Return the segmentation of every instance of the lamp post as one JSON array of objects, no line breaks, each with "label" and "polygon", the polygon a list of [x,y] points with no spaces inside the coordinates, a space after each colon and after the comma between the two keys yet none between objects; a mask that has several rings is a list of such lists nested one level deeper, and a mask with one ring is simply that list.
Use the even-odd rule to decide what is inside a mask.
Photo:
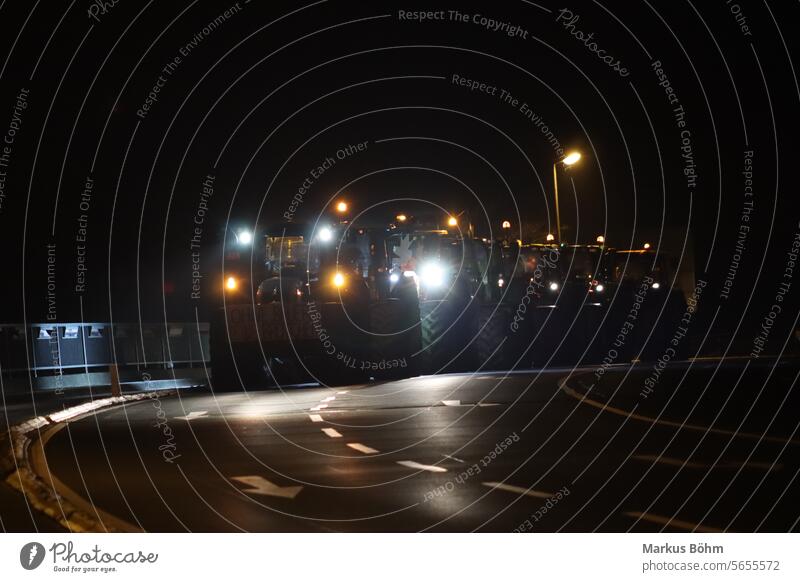
[{"label": "lamp post", "polygon": [[561,231],[560,214],[558,188],[557,169],[559,164],[562,164],[566,167],[573,165],[581,159],[581,153],[574,151],[568,154],[562,159],[553,163],[553,172],[554,186],[557,234],[557,241],[559,244],[562,242]]}]

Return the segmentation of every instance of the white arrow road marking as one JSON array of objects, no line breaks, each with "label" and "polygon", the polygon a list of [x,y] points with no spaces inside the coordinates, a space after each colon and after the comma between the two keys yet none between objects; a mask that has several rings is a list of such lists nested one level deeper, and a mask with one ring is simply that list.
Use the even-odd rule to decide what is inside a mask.
[{"label": "white arrow road marking", "polygon": [[190,421],[201,417],[205,417],[208,413],[208,411],[191,411],[188,415],[175,417],[176,419]]},{"label": "white arrow road marking", "polygon": [[282,487],[275,484],[260,476],[250,475],[246,476],[231,477],[235,480],[251,487],[252,488],[242,490],[242,492],[253,494],[274,496],[279,497],[293,499],[298,495],[304,486],[290,486]]},{"label": "white arrow road marking", "polygon": [[406,460],[404,461],[397,461],[397,464],[413,469],[424,470],[432,472],[447,472],[447,469],[439,466],[431,465],[426,465],[415,462],[415,461]]},{"label": "white arrow road marking", "polygon": [[312,422],[323,422],[323,418],[320,415],[316,414],[310,414],[309,417]]},{"label": "white arrow road marking", "polygon": [[462,401],[458,400],[444,400],[442,401],[441,401],[443,405],[448,406],[460,406]]},{"label": "white arrow road marking", "polygon": [[329,402],[334,400],[337,398],[334,396],[330,396],[321,400],[321,402]]},{"label": "white arrow road marking", "polygon": [[477,405],[480,407],[489,407],[498,406],[501,404],[499,403],[489,403],[479,402]]},{"label": "white arrow road marking", "polygon": [[367,446],[360,443],[347,443],[347,446],[357,451],[367,454],[374,454],[380,452],[377,450]]},{"label": "white arrow road marking", "polygon": [[323,428],[322,431],[323,432],[329,437],[333,438],[337,438],[342,437],[342,434],[337,431],[336,429],[332,428]]},{"label": "white arrow road marking", "polygon": [[315,406],[311,408],[310,407],[310,411],[318,411],[326,408],[329,406],[326,404],[322,404],[320,405]]},{"label": "white arrow road marking", "polygon": [[528,490],[527,488],[515,486],[497,482],[482,482],[483,485],[494,489],[498,489],[514,493],[521,494],[537,498],[547,499],[554,496],[552,493],[534,490]]}]

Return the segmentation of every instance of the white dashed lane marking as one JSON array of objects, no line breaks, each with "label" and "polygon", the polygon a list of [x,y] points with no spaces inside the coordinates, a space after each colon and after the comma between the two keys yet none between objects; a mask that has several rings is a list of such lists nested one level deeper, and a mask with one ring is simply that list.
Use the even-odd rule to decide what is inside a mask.
[{"label": "white dashed lane marking", "polygon": [[323,422],[323,417],[317,414],[310,414],[309,417],[311,421],[316,423],[319,422]]},{"label": "white dashed lane marking", "polygon": [[320,405],[315,406],[311,408],[310,407],[310,411],[318,411],[326,408],[329,406],[326,404],[322,404]]},{"label": "white dashed lane marking", "polygon": [[192,411],[188,415],[175,417],[176,419],[181,420],[190,421],[198,418],[205,417],[208,413],[208,411]]},{"label": "white dashed lane marking", "polygon": [[492,488],[537,498],[546,499],[553,497],[554,493],[534,490],[498,482],[483,482],[482,485]]},{"label": "white dashed lane marking", "polygon": [[333,438],[337,438],[342,437],[342,434],[337,431],[336,429],[330,428],[323,428],[322,431],[323,432],[329,437]]},{"label": "white dashed lane marking", "polygon": [[347,446],[355,450],[365,454],[375,454],[379,452],[378,450],[372,448],[367,446],[360,443],[347,443]]},{"label": "white dashed lane marking", "polygon": [[434,465],[427,465],[421,464],[414,461],[406,460],[404,461],[397,461],[397,464],[413,469],[422,470],[441,473],[442,472],[447,472],[446,468]]}]

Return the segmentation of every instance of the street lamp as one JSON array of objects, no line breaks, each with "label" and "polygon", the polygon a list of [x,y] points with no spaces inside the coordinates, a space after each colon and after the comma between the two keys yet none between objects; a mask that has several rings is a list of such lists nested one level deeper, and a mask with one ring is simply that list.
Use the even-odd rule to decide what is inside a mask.
[{"label": "street lamp", "polygon": [[339,201],[336,206],[336,211],[341,214],[343,214],[347,212],[348,208],[348,204],[344,201]]},{"label": "street lamp", "polygon": [[450,216],[448,220],[448,226],[452,227],[456,227],[458,225],[458,221],[456,217],[452,216]]},{"label": "street lamp", "polygon": [[511,222],[507,220],[506,220],[502,222],[502,229],[503,229],[507,230],[511,228]]},{"label": "street lamp", "polygon": [[558,189],[557,170],[558,164],[562,164],[566,167],[572,166],[581,159],[581,154],[575,150],[566,155],[563,159],[556,161],[553,165],[554,191],[555,195],[556,222],[557,224],[557,238],[560,244],[562,240],[561,233],[560,215]]}]

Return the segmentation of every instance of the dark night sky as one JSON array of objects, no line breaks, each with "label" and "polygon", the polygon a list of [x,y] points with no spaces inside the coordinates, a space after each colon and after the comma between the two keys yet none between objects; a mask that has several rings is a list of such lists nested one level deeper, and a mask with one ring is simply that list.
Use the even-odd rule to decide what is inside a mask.
[{"label": "dark night sky", "polygon": [[[214,191],[202,236],[202,267],[211,280],[219,267],[218,238],[228,218],[234,226],[278,221],[310,170],[348,144],[367,142],[366,150],[338,161],[313,184],[297,214],[314,220],[333,193],[355,179],[346,196],[358,207],[410,196],[469,213],[482,232],[519,212],[524,226],[545,231],[552,192],[553,146],[518,107],[523,101],[546,122],[563,147],[581,149],[586,158],[560,182],[566,236],[587,243],[602,231],[615,247],[662,239],[673,253],[687,236],[697,275],[713,281],[706,305],[737,317],[744,311],[759,319],[773,296],[798,224],[793,171],[798,155],[796,132],[799,93],[790,60],[798,46],[790,25],[800,17],[797,3],[738,2],[748,28],[743,30],[726,2],[574,2],[565,7],[580,17],[569,30],[558,18],[563,5],[520,1],[458,3],[458,11],[520,26],[526,38],[447,18],[454,4],[326,1],[302,6],[293,2],[240,2],[238,11],[203,38],[168,76],[162,69],[233,2],[121,2],[94,20],[87,15],[88,1],[34,3],[9,0],[0,11],[0,43],[5,63],[0,83],[0,132],[6,132],[21,88],[30,90],[20,130],[14,141],[0,216],[7,277],[2,318],[11,322],[41,320],[47,309],[47,244],[56,243],[58,320],[77,319],[82,295],[85,320],[138,318],[137,294],[146,320],[181,320],[192,318],[190,237],[204,178],[214,175]],[[721,301],[717,294],[735,250],[744,198],[744,151],[753,150],[754,210],[731,300]],[[697,182],[689,194],[679,126],[651,63],[659,60],[686,115]],[[86,288],[75,294],[79,214],[87,214]],[[621,62],[630,74],[622,77],[569,31],[593,32],[597,47]],[[445,10],[445,20],[424,22],[400,20],[399,10]],[[497,87],[495,96],[453,84],[453,74]],[[136,114],[161,75],[164,80],[156,101],[143,120]],[[79,206],[87,175],[94,181],[90,207],[84,213]],[[516,107],[499,98],[503,88],[520,100]]]}]

